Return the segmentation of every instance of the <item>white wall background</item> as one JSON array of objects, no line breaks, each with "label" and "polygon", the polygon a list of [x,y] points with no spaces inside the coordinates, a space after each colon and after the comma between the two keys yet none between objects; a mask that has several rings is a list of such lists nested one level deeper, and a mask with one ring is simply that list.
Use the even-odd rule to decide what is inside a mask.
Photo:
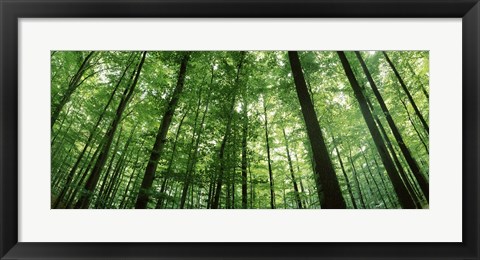
[{"label": "white wall background", "polygon": [[[461,19],[32,19],[20,19],[19,28],[19,192],[19,242],[96,242],[227,241],[295,241],[340,242],[369,241],[454,242],[461,241],[461,221],[462,127],[461,106],[462,100]],[[50,210],[50,50],[430,50],[430,209],[426,210]]]}]

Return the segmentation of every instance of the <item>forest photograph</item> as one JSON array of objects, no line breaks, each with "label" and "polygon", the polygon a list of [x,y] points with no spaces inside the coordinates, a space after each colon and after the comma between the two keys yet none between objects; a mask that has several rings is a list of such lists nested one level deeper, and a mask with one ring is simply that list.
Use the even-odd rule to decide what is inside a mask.
[{"label": "forest photograph", "polygon": [[429,51],[375,51],[50,51],[51,71],[51,209],[402,209],[429,209]]}]

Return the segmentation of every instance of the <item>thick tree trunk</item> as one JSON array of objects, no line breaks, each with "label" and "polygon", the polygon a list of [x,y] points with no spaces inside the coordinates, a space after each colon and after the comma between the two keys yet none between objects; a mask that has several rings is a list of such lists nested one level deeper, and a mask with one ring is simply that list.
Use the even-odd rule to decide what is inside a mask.
[{"label": "thick tree trunk", "polygon": [[152,187],[156,169],[160,158],[161,157],[166,140],[166,136],[181,94],[183,90],[187,66],[190,54],[188,52],[184,54],[181,63],[176,86],[169,103],[166,109],[159,127],[155,141],[148,161],[139,193],[136,201],[135,208],[140,209],[146,209],[149,199],[149,191]]},{"label": "thick tree trunk", "polygon": [[429,196],[429,186],[428,181],[424,177],[417,163],[413,157],[410,151],[406,145],[396,125],[393,120],[389,111],[374,81],[364,61],[359,52],[355,52],[355,53],[367,78],[381,108],[389,126],[396,140],[398,145],[418,183],[428,202]]},{"label": "thick tree trunk", "polygon": [[85,58],[77,71],[70,81],[67,89],[58,104],[56,104],[51,117],[51,126],[52,128],[58,118],[59,115],[65,104],[70,100],[71,96],[75,91],[78,87],[81,79],[87,69],[89,65],[89,63],[95,52],[91,51]]},{"label": "thick tree trunk", "polygon": [[372,115],[368,107],[366,100],[358,83],[355,77],[345,54],[341,51],[337,52],[348,79],[353,90],[366,123],[369,129],[378,151],[382,159],[382,161],[393,184],[396,193],[403,208],[415,208],[415,203],[411,198],[398,173],[391,158],[388,153],[387,149],[379,131],[375,123]]},{"label": "thick tree trunk", "polygon": [[335,208],[347,208],[341,192],[340,186],[331,161],[320,127],[304,78],[298,54],[296,51],[289,51],[288,53],[298,97],[305,122],[312,150],[314,161],[314,166],[315,178],[317,186],[317,191],[319,198],[321,207],[326,209]]},{"label": "thick tree trunk", "polygon": [[398,80],[402,88],[406,94],[416,114],[420,120],[426,132],[429,133],[429,127],[427,123],[422,115],[419,110],[404,82],[402,78],[398,72],[396,68],[390,59],[385,51],[383,51],[383,54]]},{"label": "thick tree trunk", "polygon": [[102,170],[106,162],[108,155],[115,133],[120,122],[124,111],[134,92],[136,86],[140,76],[141,70],[145,60],[146,52],[143,52],[141,60],[135,72],[132,76],[134,77],[131,85],[126,88],[122,96],[122,98],[117,108],[115,117],[105,135],[103,139],[105,140],[91,173],[85,185],[86,192],[82,194],[81,198],[79,200],[75,206],[75,208],[88,208],[90,201],[99,179]]}]

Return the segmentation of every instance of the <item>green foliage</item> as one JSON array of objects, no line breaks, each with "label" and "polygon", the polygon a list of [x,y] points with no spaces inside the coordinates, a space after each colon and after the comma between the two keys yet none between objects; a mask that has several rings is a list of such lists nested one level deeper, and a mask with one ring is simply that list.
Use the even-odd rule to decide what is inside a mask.
[{"label": "green foliage", "polygon": [[[242,208],[242,141],[244,125],[246,125],[247,189],[247,208],[270,208],[270,185],[264,123],[267,118],[276,208],[297,208],[299,198],[304,208],[320,208],[312,162],[312,153],[301,110],[294,83],[287,53],[282,51],[248,51],[243,59],[241,52],[227,51],[192,51],[187,69],[184,88],[174,114],[156,172],[153,187],[145,191],[151,197],[147,208],[179,208],[183,190],[187,182],[185,208],[210,208],[220,172],[219,153],[229,117],[232,116],[232,130],[227,136],[222,187],[220,197],[220,208]],[[133,208],[136,200],[159,126],[176,85],[183,52],[157,51],[148,52],[137,87],[121,118],[120,126],[123,131],[116,131],[107,161],[93,193],[84,188],[98,151],[104,144],[103,138],[116,114],[116,109],[140,59],[141,52],[117,51],[96,52],[52,128],[51,142],[52,202],[65,190],[57,207],[71,208],[82,195],[93,195],[89,208]],[[396,208],[400,207],[393,186],[388,177],[336,52],[326,51],[307,51],[299,53],[302,67],[318,120],[348,208]],[[428,180],[428,132],[423,127],[392,70],[381,52],[366,51],[361,53],[393,119],[410,151]],[[416,104],[427,121],[429,117],[429,53],[422,51],[388,51],[389,55],[406,84]],[[358,60],[353,52],[345,52],[364,94],[371,104],[371,112],[378,120],[376,124],[386,129],[383,140],[392,144],[393,150],[388,150],[389,156],[398,155],[400,164],[395,166],[406,170],[408,183],[413,187],[413,196],[424,208],[429,206],[400,149]],[[56,51],[51,54],[51,103],[53,112],[67,91],[69,84],[89,52],[71,51]],[[78,160],[78,166],[72,180],[68,181],[69,172]],[[187,174],[188,166],[193,163],[192,174]],[[287,158],[286,140],[289,147],[290,163]],[[194,145],[198,137],[200,142],[197,150]],[[236,82],[238,67],[242,61],[242,65]],[[202,116],[206,116],[204,124],[200,124]],[[192,163],[192,154],[196,154],[196,160]],[[126,146],[131,132],[131,143]],[[231,112],[231,103],[234,98],[235,102]],[[103,118],[96,124],[103,112]],[[294,179],[291,175],[291,162]]]}]

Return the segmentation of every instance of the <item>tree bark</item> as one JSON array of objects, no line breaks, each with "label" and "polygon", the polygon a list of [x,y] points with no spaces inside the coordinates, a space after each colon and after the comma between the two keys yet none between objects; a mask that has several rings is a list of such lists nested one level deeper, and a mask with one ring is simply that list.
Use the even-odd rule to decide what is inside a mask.
[{"label": "tree bark", "polygon": [[354,163],[351,150],[349,146],[349,160],[352,167],[352,170],[356,187],[358,191],[361,205],[365,210],[366,206],[362,191],[358,178],[358,176],[356,168],[354,164]]},{"label": "tree bark", "polygon": [[95,164],[89,177],[86,182],[85,187],[86,192],[84,192],[77,203],[76,202],[75,208],[88,208],[93,193],[95,189],[99,179],[102,170],[106,162],[111,145],[116,131],[125,109],[133,94],[139,79],[142,67],[144,63],[146,55],[146,52],[143,52],[141,60],[134,74],[132,74],[133,78],[133,82],[125,90],[122,96],[122,98],[117,108],[115,117],[105,135],[104,138],[105,141],[102,147]]},{"label": "tree bark", "polygon": [[79,86],[79,83],[86,70],[89,65],[89,63],[95,52],[91,51],[85,58],[77,71],[70,81],[67,89],[62,97],[60,101],[55,107],[52,114],[51,119],[51,126],[52,128],[58,118],[59,115],[65,104],[69,101],[71,96]]},{"label": "tree bark", "polygon": [[410,151],[406,145],[396,125],[393,120],[389,111],[374,81],[363,59],[357,50],[355,53],[367,78],[380,106],[390,128],[396,140],[398,145],[418,183],[428,202],[429,196],[429,186],[428,181],[424,177],[417,163],[413,157]]},{"label": "tree bark", "polygon": [[248,124],[248,111],[247,113],[248,106],[246,98],[246,93],[244,93],[242,109],[243,114],[242,137],[242,153],[241,161],[242,183],[242,208],[245,209],[247,208],[247,168],[247,146]]},{"label": "tree bark", "polygon": [[225,149],[229,135],[230,135],[232,119],[233,119],[234,107],[236,99],[236,93],[239,86],[239,82],[240,74],[243,64],[245,56],[245,52],[242,51],[240,60],[237,66],[236,76],[233,88],[232,99],[228,118],[224,136],[222,140],[219,152],[219,163],[220,161],[219,173],[217,177],[217,181],[216,186],[214,189],[214,193],[212,205],[211,204],[212,209],[218,209],[222,184],[223,184],[223,178],[225,165],[224,158]]},{"label": "tree bark", "polygon": [[169,103],[166,109],[159,127],[157,134],[147,165],[139,193],[136,201],[135,208],[138,209],[146,209],[150,197],[149,192],[152,187],[156,169],[158,165],[158,162],[162,154],[166,140],[166,136],[181,94],[183,90],[187,66],[190,54],[189,52],[184,54],[181,63],[176,86]]},{"label": "tree bark", "polygon": [[119,79],[112,92],[108,101],[104,107],[100,115],[91,131],[90,130],[89,136],[84,146],[75,163],[70,170],[68,176],[67,174],[66,182],[53,207],[53,208],[57,208],[59,203],[64,197],[68,190],[72,180],[75,175],[77,169],[81,162],[86,151],[90,145],[92,141],[97,129],[102,121],[104,116],[114,97],[118,88],[123,80],[124,77],[128,69],[131,66],[132,62],[129,62]]},{"label": "tree bark", "polygon": [[331,135],[332,139],[335,150],[341,167],[342,173],[345,179],[345,180],[352,204],[354,209],[357,209],[358,207],[355,200],[348,176],[345,170],[345,169],[340,153],[338,149],[338,145],[336,142],[336,140],[333,134]]},{"label": "tree bark", "polygon": [[272,168],[271,161],[270,147],[268,131],[268,118],[266,106],[266,97],[263,97],[264,118],[264,123],[265,137],[266,143],[267,157],[268,169],[269,173],[270,193],[270,205],[272,209],[275,209],[276,205],[275,198],[274,184]]},{"label": "tree bark", "polygon": [[366,123],[369,129],[383,163],[388,173],[401,204],[403,208],[416,208],[414,202],[411,198],[399,175],[397,170],[394,165],[392,160],[388,153],[387,149],[379,131],[375,123],[372,115],[368,107],[366,100],[358,83],[354,75],[346,56],[344,52],[338,51],[338,55],[357,100]]},{"label": "tree bark", "polygon": [[341,192],[340,186],[331,161],[321,130],[305,81],[297,51],[289,51],[288,53],[298,97],[305,122],[312,150],[314,161],[314,166],[315,178],[317,186],[317,191],[321,207],[326,209],[341,208],[347,208]]},{"label": "tree bark", "polygon": [[396,68],[384,50],[383,54],[386,59],[388,63],[392,69],[402,88],[406,94],[416,114],[420,120],[426,132],[429,133],[429,127],[427,123],[422,115],[419,110],[404,82],[401,76],[398,72]]},{"label": "tree bark", "polygon": [[172,153],[170,157],[167,169],[162,183],[160,193],[160,197],[157,202],[156,209],[164,208],[163,207],[163,203],[165,199],[166,194],[165,193],[168,181],[171,176],[171,174],[173,163],[174,157],[175,159],[177,149],[178,141],[183,124],[185,118],[190,110],[191,109],[186,109],[185,113],[183,115],[180,120],[176,131],[174,143],[173,144]]},{"label": "tree bark", "polygon": [[300,198],[299,191],[297,183],[294,172],[291,156],[290,157],[289,143],[284,128],[282,128],[282,130],[284,137],[286,148],[288,164],[289,164],[289,168],[292,181],[295,195],[295,199],[297,203],[297,207],[300,209],[304,208],[303,207],[302,202]]}]

